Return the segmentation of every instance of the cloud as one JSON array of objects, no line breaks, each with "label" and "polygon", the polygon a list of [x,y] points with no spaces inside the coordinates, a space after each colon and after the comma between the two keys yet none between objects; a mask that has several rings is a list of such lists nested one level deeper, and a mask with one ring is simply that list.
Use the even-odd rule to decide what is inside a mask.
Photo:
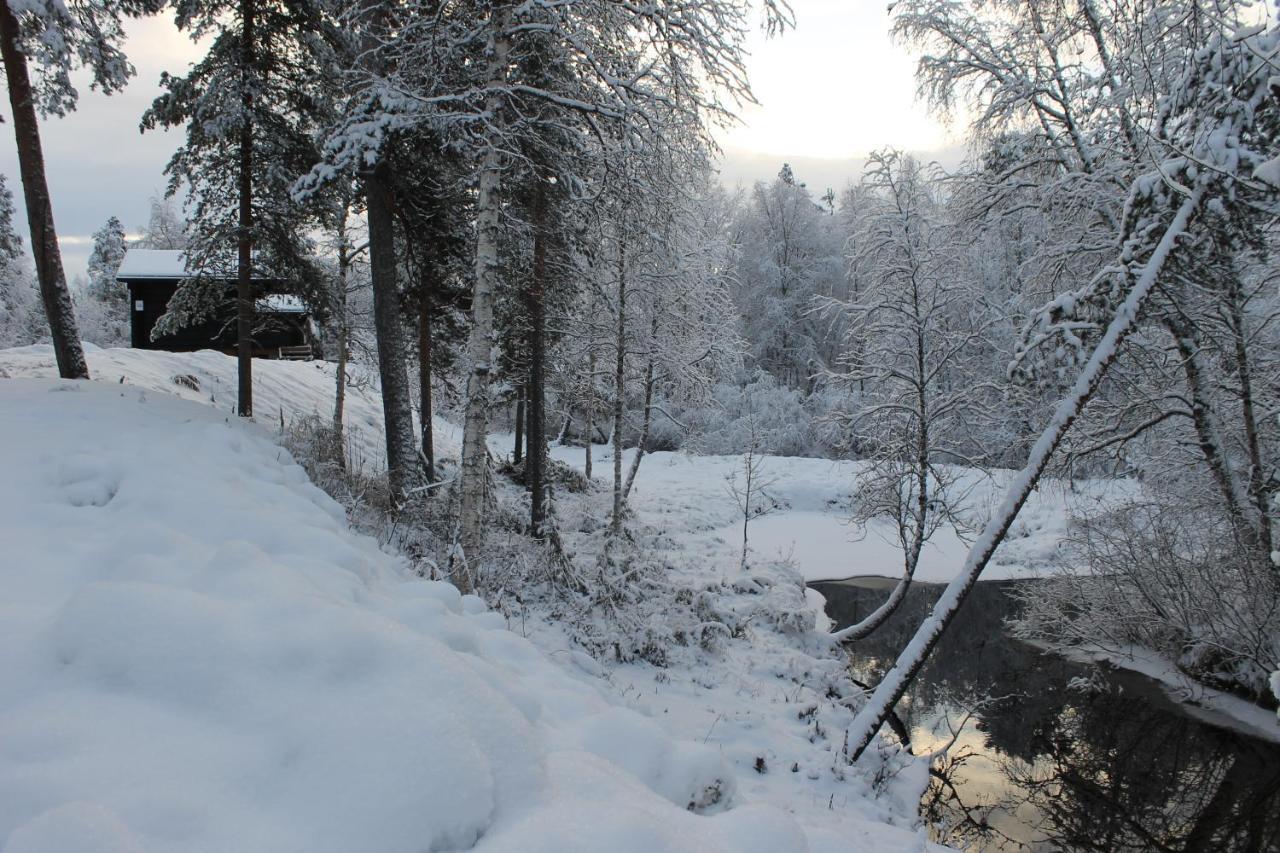
[{"label": "cloud", "polygon": [[[200,52],[166,18],[156,17],[128,24],[126,50],[139,72],[124,92],[110,97],[89,89],[86,74],[75,76],[81,99],[77,111],[64,118],[51,118],[42,122],[41,131],[48,182],[68,279],[84,274],[91,249],[91,235],[114,214],[130,229],[146,224],[152,196],[165,190],[164,166],[182,139],[179,132],[139,132],[139,120],[159,91],[158,81],[161,71],[181,72]],[[4,99],[4,124],[0,126],[0,171],[6,175],[19,212],[19,232],[28,243],[25,214],[7,99]]]}]

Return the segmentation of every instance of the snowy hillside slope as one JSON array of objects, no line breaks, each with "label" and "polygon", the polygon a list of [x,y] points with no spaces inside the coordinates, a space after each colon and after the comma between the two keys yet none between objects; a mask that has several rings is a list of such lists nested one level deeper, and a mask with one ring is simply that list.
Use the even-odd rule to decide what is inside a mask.
[{"label": "snowy hillside slope", "polygon": [[[215,409],[125,384],[8,379],[0,388],[0,537],[7,545],[0,566],[0,837],[7,853],[120,853],[124,851],[511,851],[767,851],[920,849],[919,836],[863,820],[848,838],[806,830],[778,809],[740,801],[724,759],[710,746],[673,740],[642,716],[606,701],[586,671],[576,677],[506,629],[502,619],[447,585],[409,577],[400,561],[349,530],[341,508],[316,488],[266,430]],[[685,810],[688,802],[707,803],[706,817]]]},{"label": "snowy hillside slope", "polygon": [[[236,405],[237,371],[236,358],[211,350],[186,353],[118,348],[103,349],[85,342],[85,350],[93,382],[116,383],[162,392],[207,405],[232,414]],[[278,424],[281,415],[287,420],[307,416],[319,416],[327,421],[332,417],[335,389],[335,365],[321,361],[254,361],[254,417],[263,424]],[[345,407],[345,425],[356,456],[372,470],[381,470],[385,453],[382,406],[379,392],[371,380],[349,384]],[[0,349],[0,378],[58,378],[52,348],[44,344],[19,348]],[[457,456],[459,445],[455,426],[436,418],[436,440],[440,456]]]}]

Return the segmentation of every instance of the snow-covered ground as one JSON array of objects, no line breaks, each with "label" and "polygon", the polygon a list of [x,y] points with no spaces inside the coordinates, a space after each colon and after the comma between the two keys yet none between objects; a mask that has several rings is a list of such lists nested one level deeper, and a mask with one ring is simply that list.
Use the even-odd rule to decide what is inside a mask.
[{"label": "snow-covered ground", "polygon": [[[903,572],[902,551],[890,522],[875,520],[862,531],[849,523],[849,497],[863,463],[796,457],[770,457],[762,461],[759,477],[769,484],[764,491],[779,508],[748,522],[750,552],[762,559],[787,558],[807,580],[828,580],[870,575],[897,577]],[[737,566],[742,542],[742,515],[728,485],[731,475],[742,479],[742,457],[702,456],[660,452],[645,455],[630,503],[642,521],[660,525],[711,560]],[[1074,487],[1058,481],[1045,481],[1030,499],[982,578],[989,580],[1026,577],[1047,572],[1054,562],[1073,507],[1115,500],[1131,492],[1130,482],[1077,481]],[[942,526],[925,545],[915,578],[943,584],[956,575],[968,552],[967,538],[950,526]],[[977,528],[1003,496],[1009,473],[1000,471],[990,476],[960,469],[953,487],[964,492]],[[582,448],[556,447],[552,456],[580,469],[583,464]],[[595,470],[606,473],[612,469],[609,449],[596,448]],[[624,451],[627,465],[634,451]]]},{"label": "snow-covered ground", "polygon": [[[749,522],[750,550],[761,559],[789,558],[806,580],[825,580],[867,575],[895,577],[902,573],[902,555],[889,522],[872,522],[864,532],[849,524],[848,501],[862,463],[798,457],[770,457],[763,461],[761,476],[771,483],[764,492],[781,507]],[[644,457],[630,504],[642,521],[657,525],[714,561],[736,566],[741,542],[741,516],[727,480],[742,471],[742,457],[659,452]],[[234,412],[236,381],[235,360],[213,351],[186,353],[86,347],[93,380],[124,383],[202,402],[229,413]],[[1074,485],[1046,480],[1028,501],[1008,537],[984,573],[984,580],[1023,577],[1043,572],[1053,563],[1073,507],[1088,506],[1129,495],[1132,483],[1077,481]],[[262,424],[309,415],[332,417],[333,366],[326,362],[255,362],[255,413]],[[383,464],[382,407],[377,391],[358,384],[347,392],[346,423],[354,451],[371,469]],[[968,551],[966,536],[945,525],[926,544],[916,576],[921,581],[944,583],[952,579]],[[991,476],[961,470],[953,488],[964,491],[975,518],[974,528],[1002,497],[1008,474],[1000,471]],[[0,376],[55,378],[57,373],[51,349],[44,345],[0,351]],[[437,417],[435,431],[438,457],[456,457],[461,440],[457,426]],[[584,464],[581,447],[552,447],[552,456],[581,470]],[[596,474],[601,478],[611,475],[611,455],[607,447],[595,447]],[[496,456],[510,453],[511,438],[494,434],[490,442]],[[624,462],[629,465],[633,451],[625,451]],[[194,387],[178,377],[195,378]]]},{"label": "snow-covered ground", "polygon": [[[0,352],[0,430],[0,535],[7,546],[0,567],[0,839],[12,853],[221,850],[377,851],[465,849],[540,851],[895,851],[928,847],[911,822],[921,766],[907,769],[901,802],[873,801],[863,780],[842,778],[838,710],[810,711],[810,702],[840,669],[811,628],[759,629],[757,647],[741,641],[686,668],[635,664],[604,668],[576,650],[533,645],[508,630],[506,621],[444,585],[411,577],[403,561],[350,530],[343,513],[272,440],[276,417],[328,412],[333,375],[325,364],[255,363],[258,426],[228,415],[235,361],[220,355],[90,351],[91,384],[16,378],[53,372],[47,347]],[[770,595],[755,587],[734,589],[714,602],[750,636]],[[356,395],[350,411],[376,436],[376,396]],[[800,585],[775,574],[789,599],[804,613]],[[653,489],[642,479],[646,515]],[[173,377],[196,376],[195,390]]]}]

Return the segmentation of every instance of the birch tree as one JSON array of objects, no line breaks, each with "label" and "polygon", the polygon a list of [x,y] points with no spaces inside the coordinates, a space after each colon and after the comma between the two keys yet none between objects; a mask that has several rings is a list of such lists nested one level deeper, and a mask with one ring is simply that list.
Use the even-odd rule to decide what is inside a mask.
[{"label": "birch tree", "polygon": [[854,495],[854,521],[864,528],[879,518],[890,519],[903,554],[902,576],[884,603],[857,623],[835,632],[835,637],[848,642],[865,637],[886,621],[905,598],[925,544],[942,523],[962,526],[962,501],[951,465],[976,463],[971,436],[990,392],[970,379],[982,373],[969,364],[991,321],[976,294],[954,270],[955,245],[922,167],[911,158],[889,151],[872,153],[864,181],[862,226],[853,238],[861,290],[856,300],[821,302],[821,312],[842,318],[847,349],[838,371],[826,373],[826,381],[849,390],[856,407],[840,418],[850,444],[857,446],[866,465],[858,477]]}]

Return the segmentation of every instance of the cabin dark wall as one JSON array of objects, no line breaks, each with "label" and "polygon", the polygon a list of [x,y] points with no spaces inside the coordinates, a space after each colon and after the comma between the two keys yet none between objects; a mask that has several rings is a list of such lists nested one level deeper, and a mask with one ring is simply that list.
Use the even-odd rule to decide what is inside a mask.
[{"label": "cabin dark wall", "polygon": [[[179,280],[155,280],[127,281],[130,294],[131,342],[132,348],[181,352],[208,349],[233,352],[236,348],[234,287],[228,287],[228,295],[215,318],[182,328],[176,333],[152,339],[154,327],[165,312],[169,301],[176,291]],[[308,315],[296,313],[261,313],[253,335],[254,355],[273,355],[281,347],[305,345],[309,342],[306,327]]]}]

